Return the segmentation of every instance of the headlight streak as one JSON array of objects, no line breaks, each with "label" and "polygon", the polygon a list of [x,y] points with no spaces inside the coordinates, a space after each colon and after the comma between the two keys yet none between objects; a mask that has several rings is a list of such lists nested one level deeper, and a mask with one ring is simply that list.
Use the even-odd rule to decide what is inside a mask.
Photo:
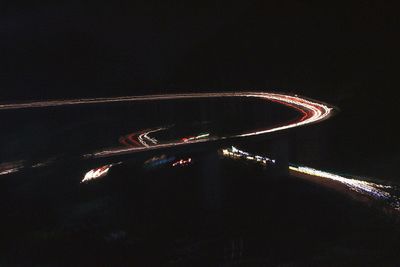
[{"label": "headlight streak", "polygon": [[242,159],[248,161],[250,161],[262,164],[263,166],[267,166],[269,164],[275,164],[277,160],[273,159],[270,159],[270,158],[257,155],[251,155],[250,153],[240,150],[233,146],[230,148],[222,149],[221,151],[223,156],[226,157],[234,159]]},{"label": "headlight streak", "polygon": [[279,126],[262,130],[252,131],[236,135],[215,137],[205,136],[198,139],[175,141],[167,143],[149,145],[144,139],[144,135],[141,137],[142,143],[136,141],[133,135],[128,136],[127,140],[123,138],[120,142],[126,145],[128,140],[135,145],[131,145],[124,148],[112,148],[83,155],[84,158],[88,158],[93,157],[97,158],[137,152],[162,148],[172,147],[181,145],[212,141],[222,140],[232,138],[238,138],[258,135],[280,131],[300,126],[317,122],[325,119],[332,115],[332,108],[322,103],[305,99],[300,97],[274,93],[250,92],[233,92],[231,93],[201,93],[181,94],[161,95],[139,96],[107,98],[72,100],[59,101],[39,102],[30,103],[30,105],[25,104],[7,105],[0,105],[0,109],[21,108],[49,106],[65,105],[88,104],[99,103],[122,102],[151,100],[155,101],[160,100],[190,99],[197,98],[211,98],[234,97],[248,97],[264,99],[264,100],[277,102],[299,111],[303,115],[298,120]]},{"label": "headlight streak", "polygon": [[312,176],[331,180],[343,184],[351,190],[361,194],[369,196],[375,199],[384,201],[398,211],[400,211],[400,189],[394,186],[381,184],[350,178],[327,172],[314,169],[309,167],[301,166],[289,165],[289,170],[300,173]]},{"label": "headlight streak", "polygon": [[137,152],[156,149],[172,147],[190,143],[192,144],[195,143],[200,143],[209,141],[218,140],[217,138],[209,138],[211,139],[206,139],[196,140],[189,142],[185,143],[181,142],[172,142],[163,144],[159,144],[151,146],[146,147],[140,146],[142,147],[122,148],[123,149],[110,148],[110,149],[97,152],[83,155],[84,158],[89,158],[93,157],[98,158],[124,154]]},{"label": "headlight streak", "polygon": [[143,140],[143,134],[141,134],[138,136],[138,140],[143,146],[148,147],[150,146]]},{"label": "headlight streak", "polygon": [[147,147],[151,146],[147,144],[144,140],[145,138],[148,142],[149,141],[154,144],[156,144],[159,142],[154,138],[150,138],[148,135],[148,134],[160,131],[167,129],[168,128],[163,127],[152,130],[149,130],[142,133],[138,136],[138,139],[141,144],[146,147]]},{"label": "headlight streak", "polygon": [[22,171],[25,171],[31,169],[36,169],[49,166],[50,165],[55,161],[55,157],[39,162],[32,163],[32,165],[26,164],[28,163],[24,160],[20,160],[12,162],[5,162],[0,164],[0,175],[7,175]]},{"label": "headlight streak", "polygon": [[82,183],[86,183],[92,180],[97,179],[103,177],[107,175],[111,167],[117,165],[121,164],[123,162],[117,162],[119,163],[108,164],[98,168],[94,169],[91,170],[87,172],[81,182]]},{"label": "headlight streak", "polygon": [[112,148],[96,152],[83,155],[84,158],[95,157],[105,157],[122,154],[131,153],[152,149],[164,148],[182,145],[202,142],[222,140],[232,138],[237,138],[260,135],[284,130],[309,124],[324,120],[331,115],[333,109],[325,104],[295,96],[275,93],[257,92],[226,92],[222,93],[198,93],[176,94],[137,96],[118,97],[108,98],[94,98],[66,100],[40,101],[36,102],[12,104],[0,104],[0,110],[36,108],[72,105],[92,104],[122,102],[147,101],[205,98],[247,97],[263,99],[268,101],[272,101],[280,103],[296,110],[302,113],[302,117],[295,121],[282,125],[276,127],[263,129],[230,136],[209,137],[179,142],[175,141],[168,143],[149,145],[144,140],[142,135],[142,143],[138,142],[134,136],[135,134],[129,135],[120,139],[121,143],[128,147],[122,148]]},{"label": "headlight streak", "polygon": [[183,142],[187,142],[197,140],[206,138],[210,136],[210,134],[208,133],[204,133],[206,134],[201,134],[197,136],[183,138],[181,139]]},{"label": "headlight streak", "polygon": [[[340,175],[303,166],[298,166],[293,164],[289,164],[289,170],[295,172],[333,181],[345,185],[349,189],[360,194],[368,196],[388,204],[397,211],[400,211],[400,188],[396,186],[374,182],[366,181],[359,177],[347,177]],[[233,146],[230,148],[220,150],[224,156],[229,158],[255,161],[258,159],[265,158],[275,163],[275,161],[268,158],[257,155],[251,155],[250,153],[240,150]]]},{"label": "headlight streak", "polygon": [[[154,138],[149,137],[148,134],[158,131],[160,130],[155,130],[157,131],[150,131],[143,134],[143,138],[144,138],[154,144],[157,144],[158,142],[158,140]],[[162,128],[162,130],[164,129],[166,128]]]},{"label": "headlight streak", "polygon": [[24,161],[22,160],[18,160],[20,161],[9,162],[1,163],[0,166],[0,175],[6,175],[14,173],[19,171],[24,168]]},{"label": "headlight streak", "polygon": [[192,159],[190,157],[185,160],[186,159],[180,159],[180,160],[173,163],[172,165],[173,167],[180,166],[184,166],[188,165],[192,163]]},{"label": "headlight streak", "polygon": [[150,146],[145,140],[149,141],[154,144],[155,144],[159,143],[157,142],[159,141],[154,138],[149,137],[148,134],[164,130],[170,128],[168,127],[162,127],[154,129],[139,131],[140,132],[131,133],[125,136],[120,137],[119,139],[119,143],[120,143],[126,147],[130,148],[135,147],[148,147]]},{"label": "headlight streak", "polygon": [[254,94],[250,94],[246,97],[258,97],[278,102],[290,107],[296,107],[296,109],[303,111],[303,117],[298,120],[299,121],[289,123],[289,124],[259,131],[252,132],[236,135],[232,137],[244,137],[257,135],[269,133],[283,130],[317,122],[327,118],[331,115],[332,109],[326,105],[297,97],[287,95],[273,94],[264,95]]}]

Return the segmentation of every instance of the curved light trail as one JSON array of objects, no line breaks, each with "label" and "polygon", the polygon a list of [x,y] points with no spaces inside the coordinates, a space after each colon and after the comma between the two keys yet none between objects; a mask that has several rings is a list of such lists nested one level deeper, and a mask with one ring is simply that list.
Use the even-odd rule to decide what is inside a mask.
[{"label": "curved light trail", "polygon": [[64,100],[43,101],[13,104],[0,104],[0,110],[35,108],[87,104],[112,103],[119,102],[151,101],[185,99],[204,98],[229,98],[233,97],[252,98],[256,98],[276,102],[296,110],[302,114],[300,118],[294,121],[279,125],[275,127],[251,131],[231,136],[211,137],[188,141],[184,142],[180,141],[160,144],[148,144],[141,146],[134,146],[126,148],[110,149],[97,152],[85,155],[85,157],[103,157],[134,152],[138,151],[176,146],[180,145],[211,141],[221,140],[229,138],[235,138],[253,136],[280,131],[321,121],[332,115],[333,108],[323,103],[301,97],[278,93],[256,92],[223,92],[219,93],[196,93],[174,94],[138,96],[133,96],[106,98],[95,98]]},{"label": "curved light trail", "polygon": [[[261,130],[247,132],[230,136],[204,136],[204,138],[196,138],[181,140],[177,140],[165,143],[159,143],[153,142],[152,144],[143,140],[144,134],[138,135],[138,140],[143,146],[133,146],[121,148],[112,148],[84,155],[86,157],[104,157],[116,155],[136,152],[153,149],[166,148],[176,146],[210,141],[214,141],[232,138],[237,138],[253,136],[275,132],[321,121],[332,115],[333,108],[323,103],[295,96],[273,93],[247,92],[249,93],[199,93],[187,94],[161,95],[141,97],[134,97],[129,100],[125,98],[125,101],[151,100],[163,100],[170,99],[170,100],[186,98],[207,98],[230,97],[248,97],[257,98],[269,101],[277,102],[290,108],[297,110],[301,115],[297,120],[283,124],[270,128],[265,128]],[[147,135],[152,132],[146,132]]]}]

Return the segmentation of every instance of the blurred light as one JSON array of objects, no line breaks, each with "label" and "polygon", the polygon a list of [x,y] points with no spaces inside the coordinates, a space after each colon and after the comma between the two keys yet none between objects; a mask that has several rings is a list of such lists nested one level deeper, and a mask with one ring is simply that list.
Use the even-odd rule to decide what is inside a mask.
[{"label": "blurred light", "polygon": [[192,159],[191,158],[187,158],[185,161],[185,159],[181,159],[178,161],[173,163],[172,165],[173,167],[178,166],[185,166],[191,163],[192,161]]},{"label": "blurred light", "polygon": [[121,164],[123,162],[119,162],[117,163],[105,165],[101,167],[94,169],[91,170],[86,173],[81,183],[83,183],[96,179],[103,177],[107,175],[111,167],[117,165]]},{"label": "blurred light", "polygon": [[175,157],[167,157],[164,153],[163,155],[156,157],[158,156],[153,157],[149,159],[144,162],[144,167],[147,168],[152,168],[161,166],[167,163],[171,162],[175,160]]},{"label": "blurred light", "polygon": [[0,164],[0,175],[5,175],[17,172],[24,168],[24,161],[22,160],[18,160],[20,161],[9,162],[5,162]]},{"label": "blurred light", "polygon": [[290,165],[289,168],[292,171],[312,176],[331,180],[340,183],[344,185],[351,190],[374,198],[386,201],[389,205],[393,207],[397,210],[400,210],[400,191],[397,187],[390,185],[381,184],[357,179],[349,178],[336,174],[318,170],[311,168],[303,166],[298,166]]},{"label": "blurred light", "polygon": [[206,134],[197,135],[199,136],[190,137],[186,137],[181,139],[183,142],[187,142],[201,139],[209,137],[211,135],[208,133],[204,133]]},{"label": "blurred light", "polygon": [[55,157],[39,162],[36,163],[31,166],[33,168],[38,168],[45,167],[49,165],[55,161],[57,159]]},{"label": "blurred light", "polygon": [[238,159],[243,159],[243,160],[255,162],[260,163],[265,166],[269,163],[275,164],[275,160],[265,157],[257,155],[251,155],[250,153],[240,150],[233,146],[231,148],[227,148],[220,150],[222,151],[222,155],[229,158]]},{"label": "blurred light", "polygon": [[145,144],[139,142],[131,139],[136,145],[124,148],[112,148],[84,155],[84,157],[104,157],[141,151],[143,150],[164,148],[178,146],[192,143],[221,140],[232,138],[245,137],[258,135],[275,132],[317,122],[325,119],[332,115],[332,108],[325,104],[303,98],[296,96],[282,94],[261,92],[226,92],[224,93],[195,93],[179,94],[161,95],[133,96],[109,98],[99,98],[52,101],[35,102],[20,104],[6,104],[0,105],[0,109],[30,108],[39,107],[65,105],[86,104],[101,103],[124,102],[144,101],[173,100],[182,99],[236,97],[257,98],[279,103],[293,109],[297,110],[301,115],[297,120],[289,122],[285,122],[275,127],[268,127],[258,131],[253,130],[236,135],[228,136],[211,137],[207,134],[194,137],[185,138],[178,141],[174,141],[166,142],[161,144],[157,143],[150,145],[146,141],[142,140]]}]

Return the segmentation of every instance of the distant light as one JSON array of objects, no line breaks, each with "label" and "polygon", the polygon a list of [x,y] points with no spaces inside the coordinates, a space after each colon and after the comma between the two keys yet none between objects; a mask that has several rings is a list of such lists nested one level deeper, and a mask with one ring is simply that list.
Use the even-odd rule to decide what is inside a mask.
[{"label": "distant light", "polygon": [[0,175],[5,175],[17,172],[24,168],[24,161],[22,160],[18,160],[20,161],[9,162],[1,163],[0,166]]},{"label": "distant light", "polygon": [[109,171],[112,166],[121,164],[123,162],[119,162],[117,163],[105,165],[101,167],[94,169],[91,170],[86,173],[81,183],[83,183],[96,179],[103,177],[107,175]]},{"label": "distant light", "polygon": [[388,201],[391,206],[400,211],[400,199],[399,195],[395,195],[390,192],[398,191],[395,187],[388,185],[380,184],[357,179],[349,178],[336,174],[318,170],[311,168],[303,166],[298,166],[290,165],[289,168],[292,171],[301,173],[316,177],[332,180],[340,183],[344,185],[353,191],[370,196],[374,198]]},{"label": "distant light", "polygon": [[270,163],[275,164],[276,160],[257,155],[252,155],[249,153],[241,150],[233,146],[231,146],[231,148],[222,149],[222,155],[229,158],[238,159],[243,159],[249,161],[253,161],[259,163],[263,165],[267,165],[267,163]]},{"label": "distant light", "polygon": [[38,168],[45,167],[49,165],[55,161],[55,157],[53,157],[41,162],[38,162],[32,165],[31,167],[34,168]]},{"label": "distant light", "polygon": [[80,182],[87,182],[91,180],[100,178],[106,176],[111,166],[107,165],[96,169],[93,169],[86,173],[83,180]]},{"label": "distant light", "polygon": [[12,109],[67,105],[103,103],[143,101],[150,100],[150,101],[165,100],[228,97],[245,97],[256,98],[279,103],[288,107],[296,110],[302,114],[297,120],[283,123],[273,127],[268,127],[258,130],[252,130],[236,135],[208,137],[204,134],[194,137],[185,138],[169,142],[158,143],[155,139],[151,140],[147,139],[145,135],[141,136],[142,144],[139,141],[130,139],[135,145],[122,148],[111,148],[83,155],[85,158],[90,157],[105,157],[122,154],[137,152],[152,149],[158,149],[183,145],[190,143],[214,141],[235,138],[240,138],[276,132],[313,123],[328,119],[334,109],[322,103],[292,95],[262,92],[226,92],[224,93],[194,93],[161,95],[134,96],[107,98],[82,99],[53,101],[36,102],[21,104],[10,104],[0,105],[0,109]]},{"label": "distant light", "polygon": [[183,142],[187,142],[201,139],[209,137],[211,135],[208,133],[203,133],[205,134],[201,134],[197,136],[187,137],[185,137],[181,139]]},{"label": "distant light", "polygon": [[161,166],[167,163],[171,162],[175,160],[175,158],[174,156],[168,157],[164,154],[160,156],[156,156],[149,159],[144,162],[144,167],[147,168],[153,168]]},{"label": "distant light", "polygon": [[177,161],[172,164],[173,167],[180,166],[184,166],[189,164],[193,161],[192,160],[191,158],[187,158],[185,161],[185,159],[181,159]]}]

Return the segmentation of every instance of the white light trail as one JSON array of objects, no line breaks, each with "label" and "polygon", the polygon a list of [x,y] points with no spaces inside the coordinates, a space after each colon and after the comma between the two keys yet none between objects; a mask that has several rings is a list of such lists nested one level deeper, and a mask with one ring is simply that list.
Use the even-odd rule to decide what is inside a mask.
[{"label": "white light trail", "polygon": [[270,158],[257,155],[251,155],[250,153],[240,150],[233,146],[230,148],[222,149],[222,155],[229,158],[238,159],[243,159],[249,161],[257,162],[260,163],[265,166],[268,164],[275,164],[276,161],[274,159],[270,159]]},{"label": "white light trail", "polygon": [[9,162],[5,162],[0,164],[0,175],[6,175],[14,173],[19,171],[24,168],[24,161],[22,160],[18,160],[20,161]]},{"label": "white light trail", "polygon": [[159,142],[154,138],[152,138],[148,136],[148,134],[160,131],[167,129],[166,127],[163,127],[152,130],[146,131],[138,135],[138,140],[143,146],[148,147],[150,146],[143,140],[145,139],[153,143],[153,144],[157,144]]},{"label": "white light trail", "polygon": [[169,147],[200,142],[220,140],[231,138],[247,137],[280,131],[321,121],[332,115],[332,108],[325,104],[312,100],[290,95],[276,93],[258,92],[222,92],[218,93],[197,93],[175,94],[136,96],[117,97],[105,98],[88,98],[68,100],[63,100],[41,101],[27,103],[9,104],[0,104],[0,110],[36,108],[55,106],[107,103],[122,102],[149,101],[206,98],[229,98],[233,97],[256,98],[280,103],[296,110],[304,115],[295,122],[290,122],[274,127],[255,131],[251,131],[231,136],[211,137],[207,137],[197,140],[192,140],[185,142],[173,142],[166,144],[155,144],[150,146],[140,147],[132,147],[120,149],[110,149],[85,155],[85,157],[103,157],[141,151],[148,149],[153,149]]},{"label": "white light trail", "polygon": [[84,177],[82,181],[81,181],[82,183],[87,182],[91,180],[106,176],[111,166],[109,165],[105,165],[105,166],[95,169],[93,169],[87,172]]},{"label": "white light trail", "polygon": [[252,131],[236,135],[230,136],[211,137],[207,135],[200,138],[196,138],[188,140],[178,141],[173,141],[168,143],[149,145],[145,142],[144,147],[113,148],[84,155],[84,157],[104,157],[122,154],[137,152],[146,150],[164,148],[202,142],[214,141],[232,138],[238,138],[259,135],[283,130],[321,121],[332,115],[333,108],[330,107],[325,104],[295,96],[273,93],[251,92],[234,92],[230,93],[200,93],[182,94],[160,95],[129,97],[120,98],[98,99],[85,100],[89,103],[100,103],[129,101],[160,100],[188,99],[193,98],[215,98],[238,97],[247,97],[265,99],[263,100],[278,102],[289,107],[297,110],[304,115],[296,121],[275,127],[256,131]]},{"label": "white light trail", "polygon": [[181,159],[180,160],[173,163],[172,165],[173,167],[180,166],[185,166],[191,163],[192,161],[192,159],[190,158],[185,159],[187,160]]},{"label": "white light trail", "polygon": [[[400,211],[400,188],[394,185],[383,184],[378,181],[372,182],[361,179],[355,179],[355,177],[345,177],[340,175],[303,166],[298,166],[293,164],[289,164],[289,170],[293,172],[307,175],[339,183],[346,186],[350,190],[383,202],[398,211]],[[267,160],[275,163],[275,160],[274,160],[256,155],[252,155],[249,153],[238,149],[233,146],[230,148],[222,149],[223,156],[235,159],[258,161],[263,162],[261,159]]]},{"label": "white light trail", "polygon": [[209,137],[211,135],[208,133],[204,133],[206,134],[199,134],[201,135],[186,138],[182,138],[182,141],[186,142],[195,140],[202,139]]},{"label": "white light trail", "polygon": [[388,185],[381,184],[350,178],[344,177],[339,175],[302,166],[298,166],[290,165],[289,168],[292,171],[312,176],[330,180],[344,184],[348,188],[353,191],[381,200],[388,202],[390,206],[394,207],[396,210],[400,211],[400,199],[399,194],[393,194],[393,192],[399,191],[396,187]]},{"label": "white light trail", "polygon": [[123,162],[119,162],[117,163],[105,165],[101,167],[94,169],[91,170],[87,172],[81,182],[81,183],[85,183],[89,181],[103,177],[107,175],[109,171],[112,166],[121,164]]}]

